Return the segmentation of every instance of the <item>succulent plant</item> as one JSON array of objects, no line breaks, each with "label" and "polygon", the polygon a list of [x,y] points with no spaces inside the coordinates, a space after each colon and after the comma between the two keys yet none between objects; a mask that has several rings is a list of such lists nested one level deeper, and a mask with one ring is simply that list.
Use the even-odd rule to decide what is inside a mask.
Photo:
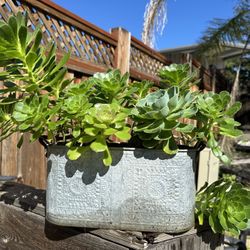
[{"label": "succulent plant", "polygon": [[108,72],[104,73],[97,73],[92,76],[94,77],[90,77],[87,81],[93,84],[95,91],[94,91],[92,96],[93,102],[98,103],[96,102],[103,103],[111,103],[115,100],[121,104],[122,106],[126,103],[128,99],[131,99],[132,94],[138,89],[132,86],[133,85],[128,84],[129,74],[127,73],[123,75],[122,76],[121,72],[117,69],[113,70],[109,70]]},{"label": "succulent plant", "polygon": [[90,149],[96,152],[103,152],[103,163],[107,166],[111,165],[112,161],[112,157],[109,150],[107,143],[110,137],[114,136],[121,141],[128,141],[131,137],[130,131],[130,127],[127,126],[126,119],[128,116],[128,111],[117,103],[113,102],[114,103],[108,104],[97,103],[87,111],[82,122],[78,125],[76,125],[72,133],[73,137],[72,139],[67,145],[69,148],[68,154],[69,158],[73,160],[79,158],[85,150]]},{"label": "succulent plant", "polygon": [[[195,72],[191,74],[189,64],[181,65],[173,64],[160,70],[159,75],[162,80],[159,88],[146,81],[130,83],[128,74],[122,75],[119,70],[110,70],[106,73],[98,73],[79,84],[73,84],[71,80],[65,79],[67,71],[65,64],[70,55],[66,54],[58,63],[56,59],[56,48],[53,43],[47,47],[41,46],[42,40],[42,33],[38,27],[33,33],[27,26],[27,15],[18,12],[17,16],[10,17],[8,22],[0,21],[0,67],[5,68],[0,74],[0,80],[3,84],[0,90],[0,142],[16,132],[24,133],[28,132],[32,134],[31,140],[33,141],[45,136],[50,144],[63,144],[69,147],[68,157],[73,160],[83,155],[86,150],[90,150],[103,153],[103,164],[107,166],[112,165],[112,156],[109,150],[109,143],[115,138],[120,142],[127,142],[136,134],[146,148],[161,148],[168,154],[175,154],[178,150],[179,135],[186,146],[199,142],[204,142],[222,162],[229,163],[228,157],[222,153],[218,141],[218,136],[236,137],[242,133],[236,128],[240,124],[233,119],[234,114],[240,109],[241,104],[237,102],[229,107],[230,95],[224,91],[219,94],[211,93],[192,92],[189,87],[198,82]],[[197,214],[202,225],[204,217],[208,217],[210,225],[214,231],[219,232],[226,230],[236,233],[245,228],[249,214],[249,190],[244,189],[241,185],[231,182],[221,180],[202,190],[197,197]],[[197,126],[184,123],[185,119],[192,119]],[[22,145],[22,135],[18,145]]]},{"label": "succulent plant", "polygon": [[198,80],[197,79],[197,73],[194,71],[191,72],[190,67],[188,64],[172,64],[168,66],[164,66],[161,70],[160,68],[159,73],[158,73],[160,77],[164,87],[178,86],[179,87],[181,91],[189,90],[191,86],[196,84],[200,81]]},{"label": "succulent plant", "polygon": [[195,115],[198,109],[193,104],[195,97],[189,90],[185,94],[181,94],[179,87],[172,87],[167,90],[161,89],[155,92],[149,94],[138,102],[132,112],[132,118],[135,122],[134,132],[135,132],[143,142],[143,145],[147,148],[154,148],[160,145],[167,154],[175,154],[178,150],[173,134],[174,129],[175,131],[190,133],[194,128],[192,124],[187,125],[180,122],[180,118],[189,118]]},{"label": "succulent plant", "polygon": [[249,227],[248,222],[250,219],[250,191],[242,185],[235,181],[234,177],[224,177],[208,186],[207,184],[197,193],[196,200],[196,213],[200,224],[204,224],[204,219],[208,219],[211,227],[214,232],[221,233],[228,231],[235,235],[239,235],[240,231],[244,230]]},{"label": "succulent plant", "polygon": [[217,135],[222,135],[234,138],[241,135],[242,131],[236,128],[240,124],[232,118],[238,112],[241,107],[241,103],[237,102],[230,106],[228,106],[231,98],[229,92],[223,91],[218,94],[210,92],[209,93],[201,94],[197,96],[196,106],[199,111],[196,118],[200,121],[200,129],[201,133],[199,134],[201,138],[206,142],[207,146],[211,148],[213,153],[217,157],[226,164],[230,164],[230,159],[223,153],[219,145]]}]

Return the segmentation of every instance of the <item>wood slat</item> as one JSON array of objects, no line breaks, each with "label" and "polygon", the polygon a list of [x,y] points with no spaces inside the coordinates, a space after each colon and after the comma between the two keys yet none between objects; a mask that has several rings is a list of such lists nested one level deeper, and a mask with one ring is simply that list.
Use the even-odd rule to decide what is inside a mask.
[{"label": "wood slat", "polygon": [[75,250],[80,249],[107,250],[115,249],[120,250],[126,250],[127,248],[118,245],[86,232],[85,234],[71,228],[65,228],[52,225],[47,222],[45,222],[44,217],[37,215],[31,212],[26,212],[18,208],[0,203],[0,216],[1,220],[0,225],[0,249],[16,249],[20,250],[35,249],[39,250],[49,249],[54,250],[73,249]]},{"label": "wood slat", "polygon": [[8,18],[8,16],[3,7],[3,4],[5,3],[1,3],[0,8],[0,13],[3,17],[6,21]]},{"label": "wood slat", "polygon": [[91,37],[91,35],[87,34],[85,34],[86,40],[86,42],[87,40],[89,44],[89,48],[93,53],[94,57],[96,58],[97,62],[101,63],[105,63],[104,62],[102,59],[102,58],[99,54],[97,48],[95,46],[94,42]]},{"label": "wood slat", "polygon": [[[9,1],[8,4],[12,10],[14,12],[12,13],[17,13],[18,9],[18,7],[12,2],[14,1]],[[2,0],[0,0],[0,4],[2,5],[6,3],[6,1]]]},{"label": "wood slat", "polygon": [[[97,72],[103,72],[107,71],[108,68],[105,66],[97,64],[95,64],[91,62],[82,60],[76,57],[71,56],[71,57],[66,64],[67,67],[71,70],[89,75],[92,75]],[[58,60],[60,60],[63,56],[64,55],[60,52],[58,52],[57,55]]]},{"label": "wood slat", "polygon": [[47,31],[46,34],[47,32],[48,38],[47,38],[50,42],[51,40],[57,42],[58,49],[60,50],[60,49],[62,50],[66,47],[62,46],[62,44],[58,39],[58,38],[55,33],[51,28],[50,21],[45,17],[44,13],[40,12],[37,12],[37,14],[43,23]]},{"label": "wood slat", "polygon": [[[41,20],[37,12],[35,12],[35,13],[31,11],[31,7],[26,5],[21,5],[19,8],[19,10],[22,9],[27,12],[29,16],[29,20],[34,26],[35,27],[39,25],[41,25]],[[52,40],[50,35],[45,26],[41,26],[41,30],[43,34],[43,42],[46,46]],[[14,13],[17,13],[18,9],[17,11]]]},{"label": "wood slat", "polygon": [[131,54],[130,63],[131,67],[138,69],[136,70],[150,75],[153,76],[157,76],[158,72],[163,66],[167,65],[167,64],[155,58],[155,55],[151,55],[151,56],[147,53],[132,46],[132,43],[131,45]]},{"label": "wood slat", "polygon": [[92,54],[90,53],[89,52],[86,48],[86,45],[84,43],[85,39],[84,41],[84,37],[81,33],[80,35],[80,31],[76,30],[74,31],[75,35],[79,38],[79,41],[77,41],[78,45],[78,46],[84,55],[84,56],[86,60],[91,60],[88,58],[92,58],[93,62],[94,60],[94,58]]},{"label": "wood slat", "polygon": [[[55,24],[56,29],[58,32],[60,36],[63,40],[64,44],[65,43],[64,47],[65,45],[68,49],[72,48],[72,47],[69,42],[69,39],[65,39],[64,36],[65,38],[65,33],[64,35],[63,30],[62,28],[58,22],[59,21],[53,18],[51,18],[51,22],[54,26]],[[74,47],[73,53],[76,49]]]},{"label": "wood slat", "polygon": [[131,49],[130,45],[131,41],[131,34],[125,30],[121,28],[116,28],[111,30],[112,34],[118,39],[118,46],[116,47],[115,54],[115,67],[119,69],[120,69],[121,73],[124,74],[127,72],[129,72],[130,66],[130,61]]},{"label": "wood slat", "polygon": [[17,170],[18,154],[17,143],[19,139],[18,134],[13,134],[8,138],[1,142],[1,164],[0,175],[7,176],[17,176]]},{"label": "wood slat", "polygon": [[148,74],[139,70],[135,67],[132,67],[131,65],[130,70],[130,75],[132,79],[139,80],[143,79],[151,81],[155,83],[156,85],[159,84],[160,80],[160,78],[156,76],[154,76],[150,74]]},{"label": "wood slat", "polygon": [[161,250],[165,249],[186,250],[222,250],[223,236],[215,234],[207,227],[191,230],[182,234],[173,235],[161,233],[154,233],[132,232],[116,230],[111,230],[95,229],[64,227],[53,225],[45,221],[44,217],[45,213],[45,191],[24,185],[10,182],[0,185],[0,249],[62,249],[91,249],[95,250],[100,249],[120,250],[131,249],[150,249]]},{"label": "wood slat", "polygon": [[45,188],[46,186],[46,175],[47,171],[46,164],[45,151],[42,145],[38,142],[30,143],[29,141],[30,135],[25,133],[24,137],[24,141],[22,147],[21,147],[18,161],[19,161],[23,182],[27,184],[28,185],[34,186],[38,188]]},{"label": "wood slat", "polygon": [[147,241],[143,239],[143,234],[140,232],[130,232],[118,230],[110,230],[96,229],[98,230],[93,230],[91,233],[95,235],[111,241],[130,248],[131,249],[147,249],[148,245],[148,243]]}]

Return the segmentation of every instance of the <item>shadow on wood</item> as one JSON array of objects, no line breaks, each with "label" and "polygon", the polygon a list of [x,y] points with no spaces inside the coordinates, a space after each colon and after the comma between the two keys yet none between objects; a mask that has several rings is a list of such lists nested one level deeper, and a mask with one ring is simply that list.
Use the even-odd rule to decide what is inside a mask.
[{"label": "shadow on wood", "polygon": [[43,250],[50,249],[83,249],[104,250],[113,249],[117,250],[134,249],[153,249],[162,250],[166,249],[185,250],[222,250],[223,237],[212,233],[210,229],[206,227],[193,229],[187,232],[177,235],[173,235],[162,233],[153,233],[131,232],[116,230],[91,229],[83,228],[64,227],[51,224],[45,220],[45,191],[20,184],[8,182],[0,186],[0,249],[20,250],[33,249]]},{"label": "shadow on wood", "polygon": [[77,228],[60,226],[52,224],[46,220],[45,219],[45,223],[44,232],[46,236],[49,240],[55,241],[59,241],[64,240],[68,238],[76,236],[82,233],[86,234],[89,233],[90,229],[80,230]]},{"label": "shadow on wood", "polygon": [[33,187],[11,182],[6,182],[0,187],[0,191],[2,194],[0,198],[0,201],[2,201],[6,204],[11,204],[16,205],[20,207],[25,211],[35,210],[39,203],[39,205],[45,207],[45,190],[37,189]]}]

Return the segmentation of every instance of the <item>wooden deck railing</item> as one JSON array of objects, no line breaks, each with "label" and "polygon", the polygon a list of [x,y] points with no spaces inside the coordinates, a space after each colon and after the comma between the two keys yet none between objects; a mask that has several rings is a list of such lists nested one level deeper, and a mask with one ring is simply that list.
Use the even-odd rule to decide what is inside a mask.
[{"label": "wooden deck railing", "polygon": [[39,24],[43,33],[43,40],[46,45],[52,41],[56,42],[59,56],[66,52],[71,51],[71,57],[67,65],[69,69],[87,74],[92,74],[97,71],[103,71],[114,66],[114,60],[115,50],[117,46],[117,41],[111,34],[104,31],[66,10],[55,4],[51,1],[45,0],[0,0],[0,13],[3,19],[7,20],[10,15],[19,11],[26,11],[28,14],[30,28],[34,30]]},{"label": "wooden deck railing", "polygon": [[159,78],[157,76],[158,71],[164,66],[170,64],[170,61],[167,60],[166,57],[147,46],[136,38],[132,37],[131,39],[130,64],[130,76],[136,79],[145,79],[153,81],[159,81]]},{"label": "wooden deck railing", "polygon": [[28,14],[30,28],[34,30],[39,24],[43,33],[43,40],[45,45],[53,41],[57,44],[59,58],[66,52],[71,51],[71,56],[67,64],[68,68],[77,75],[91,75],[96,72],[101,71],[105,71],[110,68],[120,68],[122,72],[126,71],[130,71],[131,77],[138,80],[147,79],[158,82],[157,72],[160,68],[169,63],[164,56],[144,44],[135,38],[130,36],[128,32],[121,29],[118,33],[117,29],[113,29],[111,33],[105,31],[92,24],[61,7],[51,1],[47,0],[0,0],[0,17],[7,21],[9,16],[20,11],[26,11]]}]

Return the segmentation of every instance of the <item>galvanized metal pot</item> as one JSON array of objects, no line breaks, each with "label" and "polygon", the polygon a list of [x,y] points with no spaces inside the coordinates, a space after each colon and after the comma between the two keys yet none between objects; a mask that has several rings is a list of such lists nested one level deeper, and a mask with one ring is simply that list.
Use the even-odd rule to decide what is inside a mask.
[{"label": "galvanized metal pot", "polygon": [[191,228],[194,223],[194,211],[195,195],[194,166],[195,151],[191,150],[181,150],[174,157],[170,157],[160,150],[135,149],[131,148],[112,148],[111,152],[113,159],[113,164],[109,167],[105,167],[102,163],[101,154],[97,154],[89,151],[82,157],[76,161],[70,161],[66,156],[67,148],[63,146],[49,146],[48,151],[48,176],[46,216],[48,221],[57,224],[67,226],[76,226],[94,228],[104,228],[125,230],[175,233],[182,232]]}]

